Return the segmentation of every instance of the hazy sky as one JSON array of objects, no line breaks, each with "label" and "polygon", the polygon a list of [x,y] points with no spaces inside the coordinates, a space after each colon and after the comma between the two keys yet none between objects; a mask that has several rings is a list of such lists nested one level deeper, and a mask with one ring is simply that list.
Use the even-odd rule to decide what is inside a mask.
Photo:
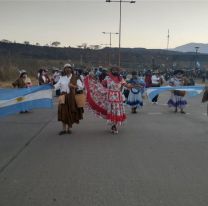
[{"label": "hazy sky", "polygon": [[[32,43],[38,42],[42,45],[48,44],[54,41],[60,41],[62,46],[76,46],[85,42],[89,45],[104,44],[109,44],[109,36],[102,34],[103,31],[110,32],[118,32],[119,22],[119,3],[107,3],[103,0],[49,0],[45,1],[37,0],[12,0],[0,0],[0,39],[7,39],[12,41],[21,42],[26,40]],[[136,4],[122,3],[122,37],[121,41],[122,47],[166,48],[167,40],[167,32],[170,28],[170,47],[172,48],[187,43],[193,42],[208,43],[208,0],[194,0],[190,1],[186,0],[136,0]],[[118,36],[112,36],[112,47],[118,47]]]}]

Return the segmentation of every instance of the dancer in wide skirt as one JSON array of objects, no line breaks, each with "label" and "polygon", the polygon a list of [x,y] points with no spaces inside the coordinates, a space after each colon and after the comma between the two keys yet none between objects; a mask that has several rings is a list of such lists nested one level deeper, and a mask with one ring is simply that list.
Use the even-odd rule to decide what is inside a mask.
[{"label": "dancer in wide skirt", "polygon": [[140,109],[143,107],[143,97],[144,89],[145,85],[144,80],[141,79],[137,77],[137,72],[135,71],[132,72],[132,77],[128,83],[129,83],[130,90],[127,102],[127,106],[128,105],[131,107],[132,111],[132,113],[137,113],[137,108]]},{"label": "dancer in wide skirt", "polygon": [[121,90],[122,90],[122,86],[126,85],[126,83],[119,73],[119,68],[117,67],[113,67],[112,66],[111,71],[101,83],[93,77],[89,76],[85,79],[85,84],[87,92],[87,100],[88,104],[93,111],[98,115],[102,117],[107,120],[107,121],[111,126],[111,131],[114,135],[118,133],[118,126],[122,124],[126,119],[125,109],[124,107],[123,100],[124,102],[123,96]]},{"label": "dancer in wide skirt", "polygon": [[[184,109],[187,104],[187,102],[185,98],[186,92],[184,91],[179,90],[175,90],[171,92],[171,97],[168,102],[169,107],[171,107],[175,108],[175,112],[177,112],[179,108],[181,110],[179,111],[183,114],[185,114],[185,113]],[[174,73],[174,77],[169,81],[169,85],[172,86],[185,86],[187,85],[187,81],[185,77],[184,76],[184,72],[181,70],[176,70]]]}]

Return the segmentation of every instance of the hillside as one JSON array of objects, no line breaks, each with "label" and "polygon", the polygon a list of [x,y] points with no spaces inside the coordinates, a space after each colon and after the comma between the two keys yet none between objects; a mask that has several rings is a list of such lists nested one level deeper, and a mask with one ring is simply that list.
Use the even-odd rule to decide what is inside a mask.
[{"label": "hillside", "polygon": [[186,45],[179,46],[172,50],[175,50],[173,51],[186,52],[196,52],[196,49],[194,48],[199,47],[198,52],[201,53],[208,54],[208,44],[198,43],[187,43],[189,44],[184,44]]},{"label": "hillside", "polygon": [[[14,43],[4,43],[0,42],[0,80],[4,79],[13,78],[18,74],[17,69],[26,69],[31,75],[36,75],[38,69],[42,67],[52,68],[53,67],[57,67],[62,68],[66,62],[70,62],[74,64],[79,67],[85,67],[90,68],[93,66],[109,66],[109,56],[110,58],[110,63],[116,65],[118,58],[118,48],[105,48],[97,50],[88,49],[72,48],[66,48],[42,46],[27,45]],[[196,58],[195,52],[185,53],[180,52],[155,49],[133,48],[121,48],[121,66],[127,69],[132,70],[138,70],[146,68],[159,68],[163,69],[170,68],[175,64],[179,67],[193,68],[195,64]],[[197,58],[201,64],[201,66],[207,68],[208,62],[208,54],[199,54]]]}]

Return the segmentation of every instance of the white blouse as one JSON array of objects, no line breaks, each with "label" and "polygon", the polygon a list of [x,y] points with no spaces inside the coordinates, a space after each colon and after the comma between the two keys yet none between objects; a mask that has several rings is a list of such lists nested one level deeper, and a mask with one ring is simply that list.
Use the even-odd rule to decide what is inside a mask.
[{"label": "white blouse", "polygon": [[169,82],[170,85],[173,86],[183,86],[183,80],[181,79],[175,78],[171,78]]},{"label": "white blouse", "polygon": [[151,79],[152,80],[152,84],[156,84],[154,85],[160,84],[160,77],[158,77],[155,75],[153,75]]},{"label": "white blouse", "polygon": [[61,76],[58,82],[54,85],[55,89],[55,90],[60,89],[61,92],[71,93],[70,92],[69,84],[72,76],[71,74],[68,78],[68,76]]},{"label": "white blouse", "polygon": [[79,79],[77,81],[77,90],[79,91],[84,89],[84,85],[82,81]]}]

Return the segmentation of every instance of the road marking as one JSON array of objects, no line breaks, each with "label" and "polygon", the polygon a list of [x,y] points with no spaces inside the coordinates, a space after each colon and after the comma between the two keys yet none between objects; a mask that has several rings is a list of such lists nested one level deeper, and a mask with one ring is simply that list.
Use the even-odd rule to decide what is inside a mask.
[{"label": "road marking", "polygon": [[[150,115],[165,115],[167,113],[155,112],[150,112],[146,114]],[[184,113],[187,115],[191,115],[191,113]],[[178,111],[178,113],[179,113],[179,112]]]},{"label": "road marking", "polygon": [[158,104],[161,106],[168,106],[168,104],[164,103],[162,104]]},{"label": "road marking", "polygon": [[162,115],[162,113],[160,112],[152,112],[148,113],[148,115]]}]

